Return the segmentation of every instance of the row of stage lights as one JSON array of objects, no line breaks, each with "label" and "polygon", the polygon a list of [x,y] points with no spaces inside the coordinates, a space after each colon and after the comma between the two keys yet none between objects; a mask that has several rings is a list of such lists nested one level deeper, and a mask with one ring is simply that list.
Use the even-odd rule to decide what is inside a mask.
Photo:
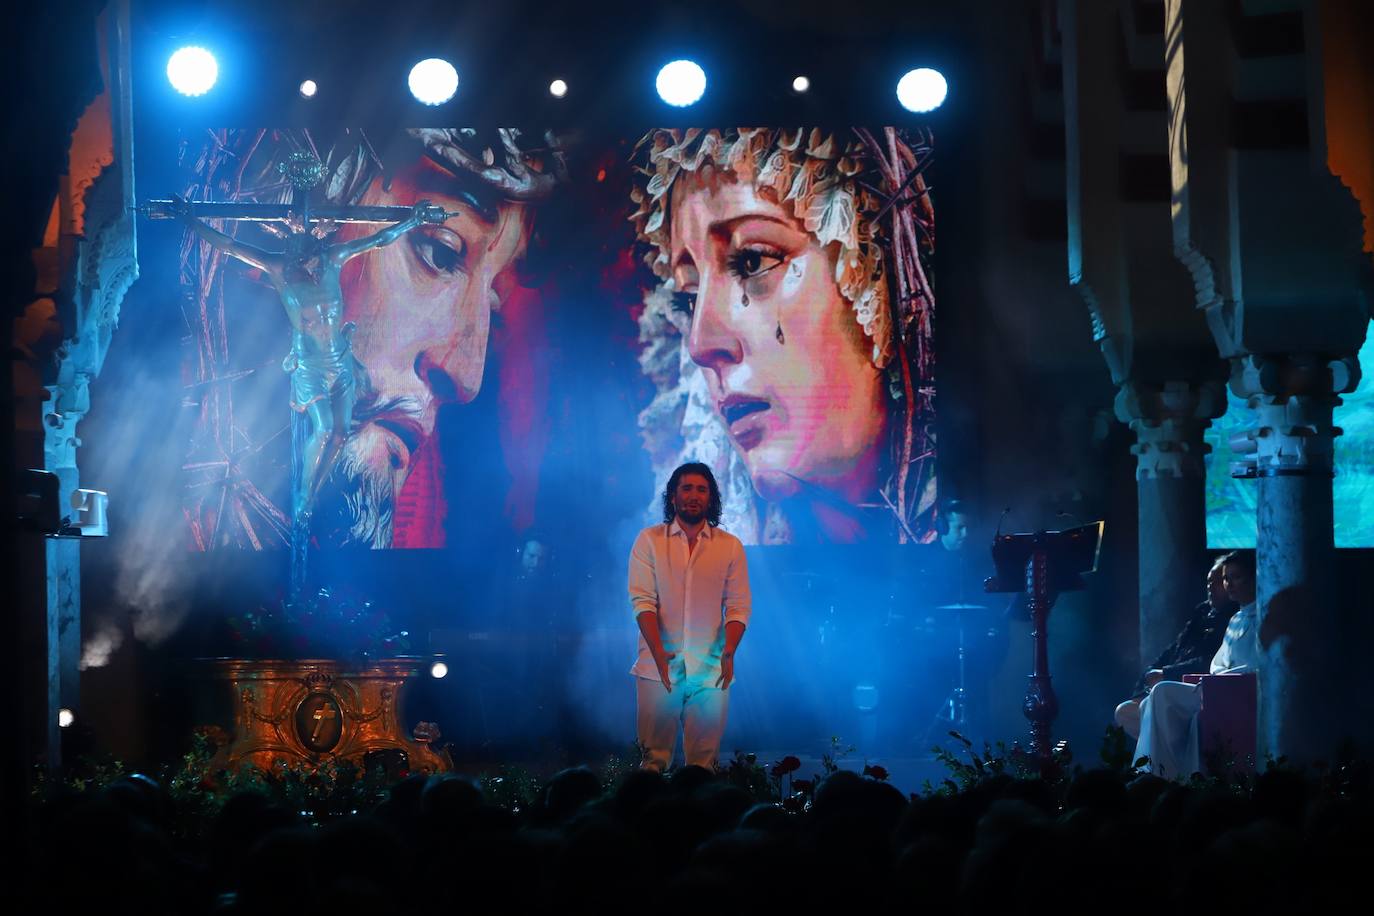
[{"label": "row of stage lights", "polygon": [[[171,54],[167,68],[168,79],[177,91],[188,96],[200,96],[210,91],[218,79],[218,65],[212,53],[202,47],[184,47]],[[681,59],[665,64],[658,72],[655,85],[660,98],[670,106],[685,108],[697,103],[706,93],[707,77],[701,66],[691,60]],[[457,92],[460,77],[451,62],[438,58],[429,58],[415,64],[408,75],[408,87],[416,100],[431,107],[447,103]],[[949,86],[942,74],[931,68],[918,68],[905,73],[896,84],[895,90],[898,101],[906,110],[917,113],[931,112],[943,103]],[[554,79],[547,88],[551,96],[562,99],[569,93],[568,83],[562,79]],[[299,86],[300,95],[307,99],[314,98],[320,88],[314,80],[306,79]],[[801,95],[810,89],[810,79],[804,75],[797,75],[792,82],[793,91]]]}]

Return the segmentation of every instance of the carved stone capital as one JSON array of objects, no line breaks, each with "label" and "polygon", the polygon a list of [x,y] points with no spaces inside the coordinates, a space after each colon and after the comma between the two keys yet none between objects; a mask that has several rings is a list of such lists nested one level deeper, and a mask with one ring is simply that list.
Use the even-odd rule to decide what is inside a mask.
[{"label": "carved stone capital", "polygon": [[[45,464],[49,470],[76,469],[76,449],[82,444],[76,433],[76,427],[90,409],[90,374],[82,372],[63,372],[57,384],[45,386],[50,395],[43,419]],[[62,368],[67,369],[71,363],[64,361]]]},{"label": "carved stone capital", "polygon": [[1200,384],[1183,381],[1170,381],[1157,388],[1130,381],[1120,387],[1114,406],[1116,417],[1136,432],[1137,442],[1130,450],[1138,458],[1137,479],[1199,477],[1205,473],[1203,458],[1209,448],[1203,441],[1203,433],[1213,419],[1224,413],[1226,404],[1224,386],[1218,381],[1208,381]]},{"label": "carved stone capital", "polygon": [[1354,355],[1332,360],[1311,353],[1273,356],[1249,354],[1234,361],[1231,388],[1238,396],[1244,397],[1255,418],[1254,426],[1232,439],[1232,448],[1239,459],[1232,464],[1232,477],[1285,476],[1332,476],[1334,440],[1342,431],[1333,425],[1333,409],[1341,403],[1339,394],[1354,390],[1361,376],[1358,360]]}]

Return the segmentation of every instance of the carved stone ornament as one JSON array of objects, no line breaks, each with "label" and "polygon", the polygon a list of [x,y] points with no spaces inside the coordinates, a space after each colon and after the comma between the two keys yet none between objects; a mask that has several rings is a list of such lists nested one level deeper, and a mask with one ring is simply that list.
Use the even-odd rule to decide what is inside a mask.
[{"label": "carved stone ornament", "polygon": [[1255,426],[1232,439],[1232,448],[1239,459],[1230,468],[1233,477],[1334,475],[1334,441],[1343,431],[1333,425],[1333,409],[1340,404],[1339,394],[1351,391],[1358,385],[1361,375],[1357,357],[1331,360],[1308,354],[1273,356],[1250,355],[1235,361],[1231,387],[1237,395],[1245,398],[1255,417]]},{"label": "carved stone ornament", "polygon": [[1120,387],[1114,406],[1117,418],[1136,432],[1137,442],[1130,449],[1138,458],[1137,479],[1168,477],[1201,477],[1205,473],[1204,456],[1208,449],[1202,435],[1212,419],[1224,413],[1226,406],[1224,386],[1218,381],[1195,384],[1179,381],[1169,381],[1159,388],[1148,388],[1130,381]]}]

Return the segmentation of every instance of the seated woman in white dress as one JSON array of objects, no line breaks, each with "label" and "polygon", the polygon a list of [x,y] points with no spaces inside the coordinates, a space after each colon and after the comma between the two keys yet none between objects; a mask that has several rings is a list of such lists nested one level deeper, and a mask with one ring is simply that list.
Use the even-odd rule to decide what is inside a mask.
[{"label": "seated woman in white dress", "polygon": [[[1135,756],[1149,758],[1143,770],[1168,778],[1187,778],[1201,769],[1197,715],[1201,707],[1200,686],[1173,681],[1161,681],[1154,685],[1141,705],[1141,726]],[[1239,553],[1227,560],[1223,568],[1223,585],[1229,598],[1241,606],[1231,618],[1221,645],[1210,665],[1210,674],[1254,672],[1260,663],[1259,628],[1255,589],[1255,575],[1253,554]]]}]

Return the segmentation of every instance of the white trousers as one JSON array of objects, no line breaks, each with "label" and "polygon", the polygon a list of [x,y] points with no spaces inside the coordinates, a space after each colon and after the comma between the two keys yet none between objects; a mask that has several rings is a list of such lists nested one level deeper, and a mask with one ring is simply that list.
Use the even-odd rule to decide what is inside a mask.
[{"label": "white trousers", "polygon": [[637,694],[637,731],[639,743],[643,746],[642,768],[664,772],[672,761],[680,728],[683,738],[685,764],[714,769],[725,727],[728,704],[728,688],[723,690],[714,686],[716,674],[711,673],[689,680],[686,676],[684,659],[678,657],[669,664],[673,690],[669,694],[658,679],[635,677]]},{"label": "white trousers", "polygon": [[1161,681],[1154,686],[1141,705],[1140,731],[1135,756],[1150,758],[1143,770],[1171,779],[1187,778],[1201,769],[1199,742],[1198,713],[1201,707],[1200,687],[1173,681]]}]

